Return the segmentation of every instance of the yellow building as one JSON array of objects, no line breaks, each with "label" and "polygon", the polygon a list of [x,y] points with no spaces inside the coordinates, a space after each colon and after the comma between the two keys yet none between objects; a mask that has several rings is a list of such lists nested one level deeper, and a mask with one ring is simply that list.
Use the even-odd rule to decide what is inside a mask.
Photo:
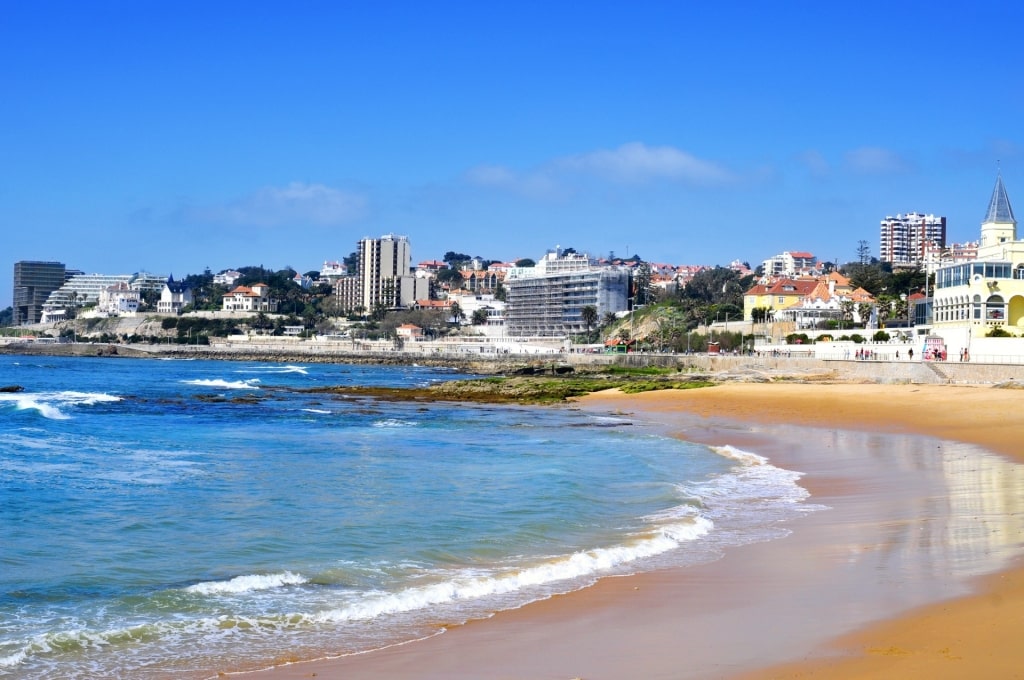
[{"label": "yellow building", "polygon": [[[931,333],[943,338],[953,354],[957,348],[969,351],[996,328],[1015,336],[1024,335],[1024,241],[1017,238],[1016,221],[1001,176],[997,176],[995,187],[981,229],[977,261],[944,265],[935,271],[935,288],[932,298]],[[1008,349],[1016,344],[1003,341],[1003,346]]]}]

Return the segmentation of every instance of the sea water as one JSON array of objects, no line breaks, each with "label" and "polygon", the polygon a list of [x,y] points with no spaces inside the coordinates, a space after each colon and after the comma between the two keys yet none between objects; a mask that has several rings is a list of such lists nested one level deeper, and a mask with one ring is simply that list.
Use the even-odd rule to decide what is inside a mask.
[{"label": "sea water", "polygon": [[308,390],[335,385],[418,386],[464,377],[436,368],[206,361],[2,356],[0,386],[22,386],[23,391],[0,393],[0,678],[209,678],[222,671],[263,668],[282,662],[354,653],[432,635],[451,625],[590,585],[600,577],[715,560],[727,546],[784,536],[786,520],[813,509],[794,472],[778,469],[754,453],[690,444],[622,416],[587,413],[564,407],[527,407],[391,401]]}]

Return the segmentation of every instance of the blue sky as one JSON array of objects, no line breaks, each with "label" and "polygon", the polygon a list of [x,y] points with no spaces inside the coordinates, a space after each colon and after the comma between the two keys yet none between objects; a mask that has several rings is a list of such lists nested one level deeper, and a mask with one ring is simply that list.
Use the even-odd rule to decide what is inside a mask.
[{"label": "blue sky", "polygon": [[10,305],[14,261],[54,259],[88,272],[184,274],[252,265],[308,271],[351,252],[359,238],[390,233],[409,235],[415,260],[440,258],[448,249],[492,259],[537,258],[555,244],[597,254],[637,255],[658,262],[724,264],[738,258],[754,264],[783,250],[807,250],[826,260],[852,261],[861,238],[878,254],[878,222],[887,215],[914,211],[947,215],[950,241],[975,240],[1000,165],[1008,193],[1024,209],[1024,157],[1021,29],[1024,11],[1018,3],[517,2],[55,2],[10,2],[0,11],[0,273],[0,306]]}]

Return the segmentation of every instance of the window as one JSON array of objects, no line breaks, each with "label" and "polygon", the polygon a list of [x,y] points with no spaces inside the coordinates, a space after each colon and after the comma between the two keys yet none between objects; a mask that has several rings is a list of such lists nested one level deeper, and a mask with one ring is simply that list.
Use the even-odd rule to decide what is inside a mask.
[{"label": "window", "polygon": [[985,307],[985,318],[989,321],[1002,321],[1005,317],[1005,304],[1002,297],[994,294],[987,299]]}]

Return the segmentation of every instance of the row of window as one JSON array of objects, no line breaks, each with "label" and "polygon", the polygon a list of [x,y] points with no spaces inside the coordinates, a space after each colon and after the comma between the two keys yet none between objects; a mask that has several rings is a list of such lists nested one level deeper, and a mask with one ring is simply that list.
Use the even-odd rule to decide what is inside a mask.
[{"label": "row of window", "polygon": [[936,273],[936,288],[941,289],[969,284],[975,276],[988,280],[999,279],[1024,279],[1024,264],[1018,265],[1015,270],[1010,262],[973,262],[941,268]]},{"label": "row of window", "polygon": [[972,297],[960,296],[942,299],[936,299],[934,305],[934,319],[935,323],[968,320],[1002,322],[1006,317],[1006,305],[1004,299],[998,295],[993,295],[982,301],[980,294]]}]

